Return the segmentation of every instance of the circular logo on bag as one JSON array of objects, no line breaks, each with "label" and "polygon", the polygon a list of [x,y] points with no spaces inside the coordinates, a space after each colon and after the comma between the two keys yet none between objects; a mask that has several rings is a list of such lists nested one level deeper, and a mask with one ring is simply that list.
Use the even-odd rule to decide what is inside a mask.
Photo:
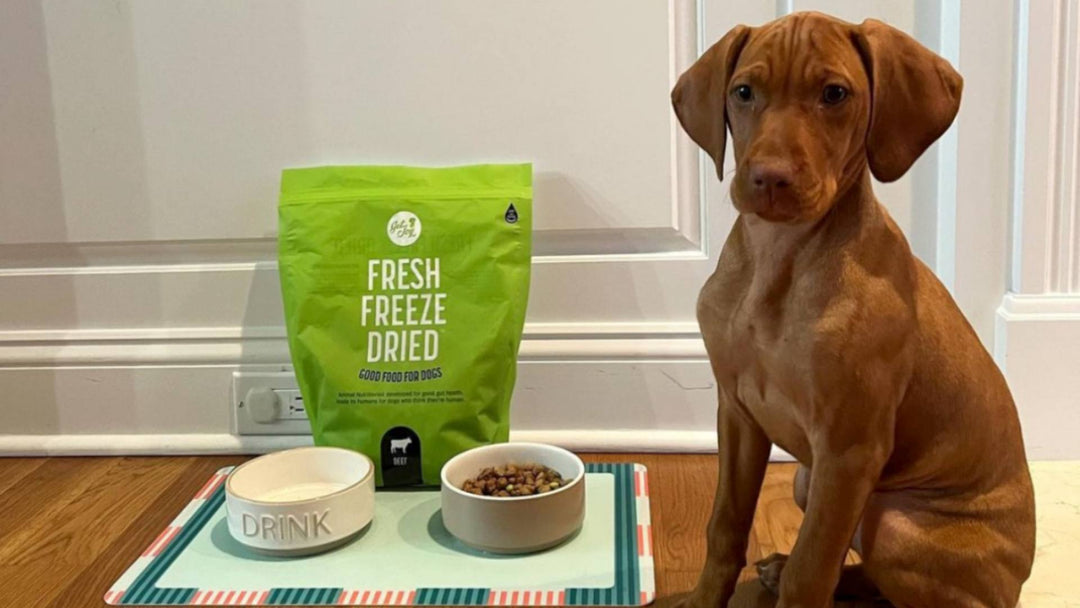
[{"label": "circular logo on bag", "polygon": [[399,211],[392,216],[387,225],[387,233],[391,241],[398,246],[407,246],[412,244],[419,238],[421,231],[421,221],[416,215],[408,211]]}]

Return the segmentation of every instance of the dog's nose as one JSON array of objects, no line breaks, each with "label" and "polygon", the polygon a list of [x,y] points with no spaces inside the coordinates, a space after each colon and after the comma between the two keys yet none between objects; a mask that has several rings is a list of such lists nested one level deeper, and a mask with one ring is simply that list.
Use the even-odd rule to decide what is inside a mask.
[{"label": "dog's nose", "polygon": [[786,188],[792,184],[794,177],[794,167],[784,160],[770,160],[754,161],[749,168],[749,177],[755,189],[762,190],[769,190]]}]

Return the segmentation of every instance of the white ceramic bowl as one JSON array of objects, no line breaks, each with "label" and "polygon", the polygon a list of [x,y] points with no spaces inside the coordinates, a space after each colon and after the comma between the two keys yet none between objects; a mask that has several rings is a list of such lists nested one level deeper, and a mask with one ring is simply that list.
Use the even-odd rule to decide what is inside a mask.
[{"label": "white ceramic bowl", "polygon": [[268,454],[244,463],[231,472],[225,483],[227,518],[230,533],[238,542],[258,552],[280,555],[305,555],[330,549],[345,543],[370,523],[374,513],[374,463],[365,455],[349,450],[330,447],[304,447]]},{"label": "white ceramic bowl", "polygon": [[[585,513],[585,468],[580,458],[568,451],[554,446],[530,443],[503,443],[471,449],[458,455],[447,462],[441,472],[441,502],[443,523],[449,532],[469,546],[494,553],[526,553],[542,550],[563,542],[581,527]],[[496,497],[476,495],[463,491],[461,487],[466,479],[475,477],[484,467],[526,463],[536,463],[557,470],[568,483],[559,489],[547,493],[516,497]]]}]

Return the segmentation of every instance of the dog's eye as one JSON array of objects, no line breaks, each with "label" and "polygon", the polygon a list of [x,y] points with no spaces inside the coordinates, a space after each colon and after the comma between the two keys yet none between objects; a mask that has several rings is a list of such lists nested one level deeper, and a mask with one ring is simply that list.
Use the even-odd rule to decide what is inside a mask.
[{"label": "dog's eye", "polygon": [[830,105],[835,105],[840,103],[846,99],[848,95],[848,90],[840,85],[828,85],[823,89],[822,99],[825,104]]},{"label": "dog's eye", "polygon": [[749,85],[741,85],[734,88],[731,94],[738,100],[742,102],[750,102],[753,98],[753,92]]}]

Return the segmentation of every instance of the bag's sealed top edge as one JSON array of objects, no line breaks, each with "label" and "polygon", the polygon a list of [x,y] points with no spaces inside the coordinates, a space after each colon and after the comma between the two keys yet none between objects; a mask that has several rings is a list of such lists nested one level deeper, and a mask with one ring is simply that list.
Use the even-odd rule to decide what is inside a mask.
[{"label": "bag's sealed top edge", "polygon": [[280,196],[281,204],[333,199],[349,199],[394,196],[418,196],[441,199],[490,196],[528,198],[532,195],[532,163],[514,164],[483,164],[448,167],[419,167],[392,165],[332,166],[286,169],[282,172]]}]

